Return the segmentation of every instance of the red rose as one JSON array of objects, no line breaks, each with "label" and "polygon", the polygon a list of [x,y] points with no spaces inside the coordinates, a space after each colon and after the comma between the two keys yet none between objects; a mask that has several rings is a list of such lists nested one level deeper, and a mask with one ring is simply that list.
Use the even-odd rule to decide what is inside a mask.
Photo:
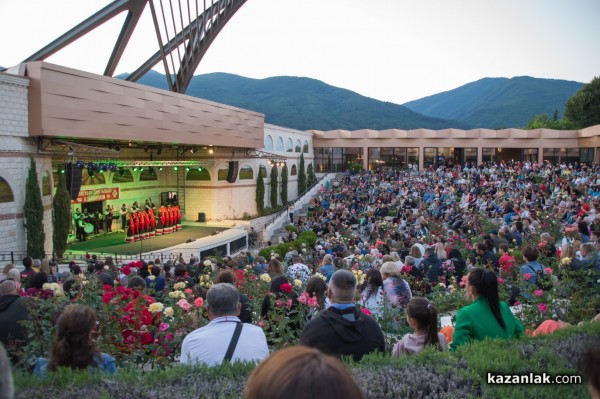
[{"label": "red rose", "polygon": [[284,283],[280,285],[280,287],[281,291],[285,293],[291,293],[292,291],[292,285],[289,283]]},{"label": "red rose", "polygon": [[372,312],[368,309],[364,307],[362,309],[361,307],[361,312],[365,314],[366,315],[371,316],[372,314]]}]

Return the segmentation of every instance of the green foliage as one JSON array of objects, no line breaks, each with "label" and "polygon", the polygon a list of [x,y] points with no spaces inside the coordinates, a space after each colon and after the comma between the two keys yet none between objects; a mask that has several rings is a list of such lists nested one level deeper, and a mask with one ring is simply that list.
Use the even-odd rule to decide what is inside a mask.
[{"label": "green foliage", "polygon": [[292,224],[289,224],[284,227],[286,231],[293,231],[294,233],[298,233],[298,227]]},{"label": "green foliage", "polygon": [[69,194],[66,185],[66,179],[64,173],[58,173],[58,184],[56,193],[53,199],[53,249],[58,259],[61,259],[66,249],[71,219],[71,210]]},{"label": "green foliage", "polygon": [[270,179],[270,204],[272,208],[273,208],[277,207],[278,203],[278,180],[277,182],[278,175],[277,166],[273,165],[271,170]]},{"label": "green foliage", "polygon": [[305,163],[303,154],[301,154],[299,166],[298,177],[298,194],[299,196],[303,194],[306,190],[307,187],[306,178]]},{"label": "green foliage", "polygon": [[[438,397],[539,398],[555,397],[576,399],[589,396],[585,384],[536,384],[496,385],[487,383],[487,373],[522,374],[579,375],[578,362],[586,351],[599,344],[600,322],[561,330],[549,335],[512,341],[484,341],[461,347],[456,353],[440,352],[429,348],[416,355],[393,358],[386,354],[369,354],[359,362],[344,360],[352,372],[353,378],[370,398],[412,397],[433,398]],[[43,399],[50,398],[63,399],[76,397],[125,399],[175,397],[183,399],[194,398],[242,398],[246,380],[255,366],[251,364],[232,363],[216,367],[191,367],[177,364],[165,369],[148,370],[144,372],[121,368],[115,376],[108,381],[100,375],[83,371],[61,370],[48,379],[34,379],[29,373],[15,372],[16,399]]]},{"label": "green foliage", "polygon": [[554,118],[548,118],[548,116],[544,114],[535,116],[531,119],[527,125],[527,129],[536,129],[543,128],[559,130],[570,130],[574,129],[573,123],[566,119],[558,119],[556,112]]},{"label": "green foliage", "polygon": [[309,187],[313,185],[317,180],[316,176],[314,172],[313,164],[311,163],[309,163],[307,169],[307,183]]},{"label": "green foliage", "polygon": [[364,170],[363,165],[360,163],[351,163],[348,165],[348,169],[351,171],[360,171]]},{"label": "green foliage", "polygon": [[284,165],[281,172],[281,201],[284,205],[288,203],[288,169],[287,164],[284,164]]},{"label": "green foliage", "polygon": [[44,245],[45,237],[43,221],[43,207],[41,193],[39,185],[35,162],[33,158],[30,158],[30,168],[26,183],[24,213],[27,241],[27,255],[33,258],[37,258],[41,259],[45,257],[45,252]]},{"label": "green foliage", "polygon": [[259,215],[263,214],[265,208],[264,203],[265,188],[264,181],[262,174],[259,172],[257,177],[256,196],[255,198],[257,207],[257,211]]},{"label": "green foliage", "polygon": [[600,77],[595,77],[591,82],[585,85],[572,97],[566,102],[565,117],[572,122],[575,127],[579,129],[595,125],[600,124]]}]

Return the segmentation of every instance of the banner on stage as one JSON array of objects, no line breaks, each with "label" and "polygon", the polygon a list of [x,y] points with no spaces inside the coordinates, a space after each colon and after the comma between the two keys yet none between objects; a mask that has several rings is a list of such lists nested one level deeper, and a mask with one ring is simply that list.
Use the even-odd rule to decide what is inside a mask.
[{"label": "banner on stage", "polygon": [[85,203],[99,201],[111,200],[115,200],[119,199],[119,188],[98,188],[100,189],[81,190],[77,198],[71,202],[72,204]]}]

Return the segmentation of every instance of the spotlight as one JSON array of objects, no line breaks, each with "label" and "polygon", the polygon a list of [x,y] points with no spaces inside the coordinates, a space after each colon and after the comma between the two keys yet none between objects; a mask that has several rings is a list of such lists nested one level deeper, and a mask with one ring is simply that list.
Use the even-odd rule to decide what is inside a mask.
[{"label": "spotlight", "polygon": [[93,162],[89,162],[87,165],[88,171],[95,171],[97,169],[97,165]]},{"label": "spotlight", "polygon": [[190,170],[190,168],[188,167],[186,167],[186,171],[189,172]]},{"label": "spotlight", "polygon": [[132,141],[129,141],[128,144],[129,147],[132,147]]},{"label": "spotlight", "polygon": [[160,171],[164,170],[163,169],[163,167],[161,166],[157,169]]},{"label": "spotlight", "polygon": [[117,165],[115,163],[112,163],[108,164],[108,169],[112,172],[116,172],[117,170]]},{"label": "spotlight", "polygon": [[159,146],[157,149],[156,153],[157,155],[161,155],[162,151],[162,146]]},{"label": "spotlight", "polygon": [[85,162],[84,162],[80,160],[75,163],[75,167],[79,169],[83,169],[85,166]]},{"label": "spotlight", "polygon": [[107,171],[109,168],[107,164],[103,164],[101,165],[100,166],[100,171],[101,173]]},{"label": "spotlight", "polygon": [[202,171],[202,167],[198,167],[198,171],[202,172],[200,171]]},{"label": "spotlight", "polygon": [[208,153],[209,151],[209,154],[213,154],[214,150],[213,152],[213,149],[209,149]]},{"label": "spotlight", "polygon": [[134,166],[133,171],[137,171],[138,169],[139,168],[135,167]]},{"label": "spotlight", "polygon": [[175,165],[174,170],[177,171],[178,169],[177,165],[176,167]]}]

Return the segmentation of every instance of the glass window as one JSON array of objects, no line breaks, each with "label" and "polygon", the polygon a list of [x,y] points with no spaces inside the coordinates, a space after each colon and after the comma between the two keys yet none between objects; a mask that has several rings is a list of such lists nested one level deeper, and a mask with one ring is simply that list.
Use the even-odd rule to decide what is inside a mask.
[{"label": "glass window", "polygon": [[13,202],[14,198],[12,190],[10,186],[6,180],[4,178],[0,177],[0,203],[6,203]]},{"label": "glass window", "polygon": [[218,171],[218,181],[226,181],[228,176],[229,170],[228,166],[224,168],[220,168]]},{"label": "glass window", "polygon": [[249,166],[245,166],[241,168],[240,167],[239,175],[239,179],[242,180],[248,180],[253,179],[253,171],[251,167]]},{"label": "glass window", "polygon": [[582,163],[593,163],[594,161],[594,148],[580,148],[579,161]]},{"label": "glass window", "polygon": [[52,195],[51,194],[50,181],[49,173],[46,171],[45,171],[42,178],[42,196]]},{"label": "glass window", "polygon": [[301,141],[298,139],[297,141],[296,139],[295,152],[300,153],[302,149],[301,148]]},{"label": "glass window", "polygon": [[286,152],[293,152],[293,143],[291,138],[288,138],[286,148]]},{"label": "glass window", "polygon": [[205,168],[192,168],[194,169],[190,169],[187,173],[186,180],[191,181],[210,181],[211,177],[209,171]]},{"label": "glass window", "polygon": [[291,173],[290,175],[292,176],[297,175],[297,168],[295,164],[293,165],[292,165],[291,169]]},{"label": "glass window", "polygon": [[267,135],[265,139],[265,150],[270,151],[274,150],[273,149],[273,140],[271,136],[269,135]]},{"label": "glass window", "polygon": [[267,170],[265,166],[264,165],[260,165],[259,170],[260,175],[264,178],[263,179],[267,178]]},{"label": "glass window", "polygon": [[426,147],[425,149],[424,147],[424,166],[427,167],[436,164],[437,162],[436,155],[437,157],[437,148],[430,147]]},{"label": "glass window", "polygon": [[303,147],[303,153],[308,153],[309,151],[309,145],[308,140],[305,140]]},{"label": "glass window", "polygon": [[284,152],[284,145],[282,137],[278,137],[276,147],[276,151]]}]

